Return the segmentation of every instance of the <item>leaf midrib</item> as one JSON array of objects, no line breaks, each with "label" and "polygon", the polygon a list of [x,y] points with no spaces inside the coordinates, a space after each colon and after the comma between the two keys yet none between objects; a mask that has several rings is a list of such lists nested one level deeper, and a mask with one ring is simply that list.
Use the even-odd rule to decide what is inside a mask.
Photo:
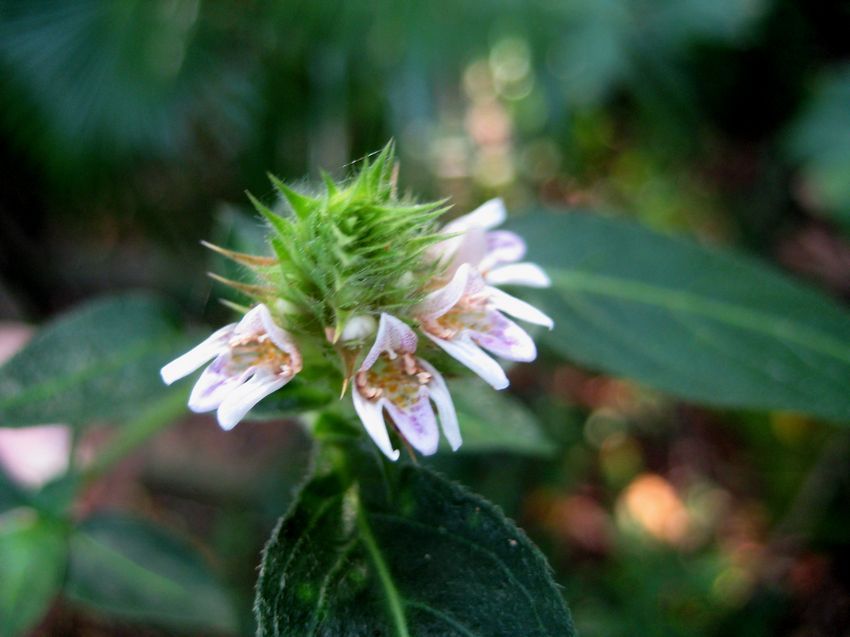
[{"label": "leaf midrib", "polygon": [[410,637],[404,606],[401,595],[396,587],[388,566],[379,548],[366,516],[366,513],[358,497],[356,518],[361,540],[365,547],[374,565],[385,594],[390,613],[396,630],[399,637]]},{"label": "leaf midrib", "polygon": [[850,364],[850,347],[846,343],[801,324],[772,314],[729,302],[711,299],[688,292],[625,278],[620,278],[578,270],[555,269],[550,270],[553,279],[561,289],[581,291],[597,295],[627,300],[658,307],[674,312],[688,313],[714,319],[747,330],[790,342],[846,364]]}]

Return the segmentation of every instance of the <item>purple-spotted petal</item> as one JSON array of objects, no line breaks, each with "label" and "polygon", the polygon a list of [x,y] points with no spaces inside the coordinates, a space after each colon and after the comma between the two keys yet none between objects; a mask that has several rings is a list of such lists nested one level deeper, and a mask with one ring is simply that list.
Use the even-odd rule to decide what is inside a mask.
[{"label": "purple-spotted petal", "polygon": [[369,435],[381,451],[391,460],[395,461],[400,456],[399,451],[393,448],[390,439],[384,420],[382,405],[380,401],[373,402],[360,395],[359,390],[355,389],[352,393],[354,408]]},{"label": "purple-spotted petal", "polygon": [[432,455],[437,451],[439,440],[439,431],[434,412],[429,400],[428,387],[420,386],[417,400],[408,406],[401,408],[389,400],[382,401],[388,413],[404,438],[419,452],[424,455]]},{"label": "purple-spotted petal", "polygon": [[513,263],[522,259],[526,252],[526,245],[523,239],[515,233],[508,231],[492,231],[486,233],[486,254],[480,261],[480,269],[485,272],[500,264],[507,263]]},{"label": "purple-spotted petal", "polygon": [[259,401],[284,386],[293,377],[273,374],[259,368],[248,380],[230,390],[218,407],[217,418],[222,429],[229,430],[236,426]]},{"label": "purple-spotted petal", "polygon": [[462,440],[456,413],[451,396],[442,375],[431,365],[426,361],[418,359],[420,366],[431,375],[428,387],[430,397],[436,406],[442,431],[454,452],[462,445]]},{"label": "purple-spotted petal", "polygon": [[509,384],[506,374],[497,361],[493,359],[485,353],[466,335],[461,335],[451,340],[442,339],[425,332],[426,336],[451,356],[480,376],[484,380],[497,390],[505,389]]},{"label": "purple-spotted petal", "polygon": [[538,288],[545,288],[551,286],[551,281],[547,274],[536,264],[525,262],[498,266],[488,271],[485,276],[486,282],[491,285],[519,285]]},{"label": "purple-spotted petal", "polygon": [[520,327],[497,311],[488,311],[487,316],[487,321],[489,328],[485,331],[469,331],[470,336],[477,344],[500,357],[513,361],[522,362],[532,362],[537,356],[535,344],[529,335]]},{"label": "purple-spotted petal", "polygon": [[551,330],[554,326],[553,320],[544,313],[531,305],[494,287],[487,287],[486,291],[489,300],[495,308],[522,320],[546,327]]},{"label": "purple-spotted petal", "polygon": [[392,358],[401,353],[413,353],[417,348],[418,338],[411,328],[401,320],[387,313],[382,313],[374,344],[364,359],[359,371],[366,371],[371,367],[382,353],[386,353]]},{"label": "purple-spotted petal", "polygon": [[499,198],[495,198],[486,202],[471,212],[456,219],[450,222],[444,226],[443,231],[448,234],[465,232],[472,228],[479,228],[487,230],[494,228],[504,222],[507,217],[507,212],[503,200]]},{"label": "purple-spotted petal", "polygon": [[233,333],[236,324],[230,324],[216,331],[201,343],[176,359],[165,365],[160,372],[162,379],[168,385],[190,374],[219,354],[226,348],[228,340]]},{"label": "purple-spotted petal", "polygon": [[240,374],[228,374],[226,368],[227,362],[229,358],[227,354],[222,354],[215,359],[202,373],[195,384],[189,397],[188,406],[193,412],[200,413],[216,410],[229,392],[244,381],[252,373],[252,369]]}]

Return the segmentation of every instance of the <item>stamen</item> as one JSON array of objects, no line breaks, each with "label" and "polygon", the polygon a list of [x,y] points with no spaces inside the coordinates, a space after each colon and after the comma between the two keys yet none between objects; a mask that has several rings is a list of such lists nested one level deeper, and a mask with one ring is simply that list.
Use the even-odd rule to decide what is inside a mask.
[{"label": "stamen", "polygon": [[413,355],[409,353],[405,353],[403,356],[403,360],[404,370],[407,375],[413,375],[417,372],[418,365]]}]

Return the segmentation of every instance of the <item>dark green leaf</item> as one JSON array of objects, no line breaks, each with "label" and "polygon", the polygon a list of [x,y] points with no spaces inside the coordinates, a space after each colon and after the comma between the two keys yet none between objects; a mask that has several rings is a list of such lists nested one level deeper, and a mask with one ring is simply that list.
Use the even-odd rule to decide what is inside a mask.
[{"label": "dark green leaf", "polygon": [[11,637],[25,634],[34,627],[48,609],[60,586],[66,558],[67,549],[62,527],[41,519],[30,509],[19,509],[0,517],[0,637]]},{"label": "dark green leaf", "polygon": [[276,530],[265,550],[255,603],[260,635],[306,637],[317,635],[337,637],[375,635],[402,637],[516,635],[525,637],[574,634],[570,616],[543,557],[521,532],[494,505],[425,469],[405,464],[390,464],[373,454],[362,454],[352,463],[353,479],[344,481],[332,472],[313,477]]},{"label": "dark green leaf", "polygon": [[587,214],[538,214],[519,219],[511,226],[527,239],[531,256],[547,269],[554,286],[535,297],[553,317],[557,325],[545,341],[567,357],[611,373],[628,376],[677,395],[708,404],[802,412],[837,421],[850,422],[850,314],[832,300],[744,256],[657,234],[634,223]]},{"label": "dark green leaf", "polygon": [[26,504],[27,500],[26,496],[13,480],[4,471],[0,466],[0,514],[10,509]]},{"label": "dark green leaf", "polygon": [[517,453],[540,455],[552,454],[556,446],[544,436],[532,412],[508,394],[497,392],[476,379],[465,379],[450,382],[450,389],[457,412],[464,444],[459,451],[468,452],[507,451]]},{"label": "dark green leaf", "polygon": [[82,522],[70,539],[70,564],[65,591],[70,600],[105,613],[127,619],[178,627],[226,631],[233,630],[235,621],[232,604],[202,557],[189,543],[150,523],[117,515],[100,515]]},{"label": "dark green leaf", "polygon": [[117,419],[132,415],[165,390],[159,375],[160,367],[187,345],[172,314],[164,303],[147,295],[134,294],[99,300],[79,308],[46,325],[29,343],[0,369],[0,425],[19,426],[51,422],[64,422],[80,425],[99,419]]}]

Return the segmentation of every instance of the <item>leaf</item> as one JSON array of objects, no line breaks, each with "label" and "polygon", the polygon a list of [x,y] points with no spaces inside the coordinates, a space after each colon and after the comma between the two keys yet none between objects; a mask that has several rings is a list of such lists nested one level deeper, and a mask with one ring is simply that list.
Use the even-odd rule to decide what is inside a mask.
[{"label": "leaf", "polygon": [[235,620],[232,604],[203,558],[190,544],[161,528],[144,521],[115,514],[102,514],[86,520],[75,530],[70,541],[70,562],[65,592],[68,598],[77,603],[116,617],[176,627],[228,631],[234,630]]},{"label": "leaf", "polygon": [[0,514],[27,503],[27,499],[24,493],[12,479],[7,474],[0,464]]},{"label": "leaf", "polygon": [[542,555],[495,506],[426,469],[404,464],[390,464],[374,453],[357,457],[350,482],[333,473],[321,473],[307,484],[293,507],[282,520],[265,549],[255,605],[260,637],[324,635],[338,637],[372,635],[405,637],[429,635],[475,637],[492,635],[573,636],[571,618]]},{"label": "leaf", "polygon": [[182,349],[185,341],[169,308],[159,300],[143,293],[100,299],[76,309],[43,327],[30,342],[0,369],[0,425],[19,426],[66,421],[81,426],[93,420],[119,419],[131,415],[161,394],[165,389],[159,376],[159,368]]},{"label": "leaf", "polygon": [[676,395],[705,404],[761,409],[797,411],[840,422],[850,422],[850,314],[832,300],[749,258],[726,250],[704,247],[684,239],[660,235],[631,222],[586,214],[533,214],[510,225],[528,241],[529,255],[546,269],[553,281],[553,287],[534,297],[556,321],[555,331],[542,335],[548,345],[569,358],[610,373],[631,377]]},{"label": "leaf", "polygon": [[548,455],[554,452],[555,446],[542,432],[539,424],[531,411],[508,394],[497,392],[476,379],[451,380],[450,389],[459,420],[463,441],[460,451],[467,452],[485,452],[501,450],[530,455]]},{"label": "leaf", "polygon": [[18,509],[0,516],[0,637],[10,637],[27,634],[38,622],[46,612],[60,587],[67,551],[62,527],[39,518],[32,509]]},{"label": "leaf", "polygon": [[[209,46],[208,28],[212,27],[192,0],[177,0],[164,7],[148,2],[115,3],[98,0],[78,0],[70,4],[47,1],[4,3],[0,19],[0,63],[4,68],[3,106],[0,118],[11,136],[37,155],[44,168],[58,170],[71,181],[84,177],[88,165],[110,170],[139,155],[176,156],[190,146],[200,124],[213,141],[225,144],[229,136],[244,131],[247,101],[254,89]],[[219,35],[219,51],[224,43]]]}]

